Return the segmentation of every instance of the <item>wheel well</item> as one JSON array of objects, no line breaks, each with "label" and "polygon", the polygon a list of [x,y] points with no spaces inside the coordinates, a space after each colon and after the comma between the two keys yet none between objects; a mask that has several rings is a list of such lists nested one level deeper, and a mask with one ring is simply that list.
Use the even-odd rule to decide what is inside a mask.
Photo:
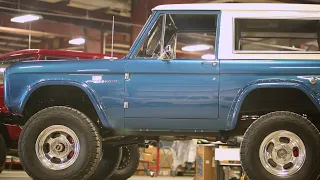
[{"label": "wheel well", "polygon": [[249,93],[245,98],[242,104],[238,118],[237,125],[234,131],[240,134],[244,133],[250,124],[255,120],[254,116],[258,117],[265,114],[276,111],[288,111],[296,113],[302,115],[307,116],[319,129],[320,125],[320,121],[316,121],[317,118],[320,117],[320,114],[317,108],[310,98],[302,91],[298,89],[294,88],[263,88],[259,89],[256,89]]},{"label": "wheel well", "polygon": [[95,123],[99,123],[99,117],[91,101],[87,95],[83,90],[79,88],[74,86],[62,85],[51,85],[47,86],[41,87],[33,92],[27,101],[23,113],[23,119],[26,121],[33,115],[37,112],[43,109],[54,106],[66,106],[71,107],[80,111],[86,115]]},{"label": "wheel well", "polygon": [[318,109],[307,95],[302,91],[298,89],[294,88],[263,88],[261,89],[256,89],[249,93],[246,97],[242,105],[240,110],[240,114],[250,114],[254,113],[263,114],[274,111],[288,111],[295,112],[300,114],[303,113],[307,114],[314,113],[318,113]]}]

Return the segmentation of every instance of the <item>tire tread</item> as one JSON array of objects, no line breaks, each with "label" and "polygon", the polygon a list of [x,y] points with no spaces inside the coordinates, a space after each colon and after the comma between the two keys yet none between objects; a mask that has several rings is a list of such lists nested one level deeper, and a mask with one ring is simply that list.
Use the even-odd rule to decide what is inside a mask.
[{"label": "tire tread", "polygon": [[130,160],[132,160],[131,161],[127,167],[121,170],[116,170],[113,175],[112,175],[110,179],[113,180],[122,180],[129,179],[135,172],[139,164],[140,155],[138,147],[138,145],[131,145],[133,146],[128,146],[129,150],[133,155]]},{"label": "tire tread", "polygon": [[[254,170],[252,166],[243,166],[244,162],[247,162],[246,157],[247,154],[249,154],[249,149],[248,144],[252,138],[254,136],[260,132],[263,128],[265,126],[272,123],[277,120],[280,119],[285,122],[285,121],[292,122],[293,120],[302,127],[303,126],[307,128],[309,130],[315,135],[318,140],[319,143],[320,141],[320,135],[319,131],[313,123],[309,120],[303,117],[305,121],[301,120],[301,116],[295,113],[286,111],[275,111],[277,112],[272,112],[262,116],[257,120],[252,123],[247,129],[244,135],[243,140],[241,144],[240,153],[242,167],[247,174],[250,179],[253,180],[262,180],[260,179],[255,179],[254,173],[253,175]],[[308,175],[310,176],[305,178],[311,180],[314,175],[320,173],[320,168],[313,168],[313,172]],[[318,158],[314,160],[317,161],[317,164],[320,164],[320,154],[318,150]]]},{"label": "tire tread", "polygon": [[[97,167],[102,153],[102,144],[96,127],[88,117],[81,112],[75,109],[69,107],[63,106],[54,106],[42,110],[33,115],[27,122],[24,126],[18,143],[20,148],[19,147],[18,153],[19,151],[19,155],[23,160],[25,155],[22,150],[23,150],[26,142],[28,142],[27,140],[28,136],[24,136],[24,134],[28,134],[28,131],[32,131],[34,127],[35,127],[37,123],[34,119],[40,118],[51,113],[55,113],[58,111],[62,111],[67,113],[71,113],[72,115],[81,117],[81,119],[85,122],[87,126],[90,130],[91,134],[87,134],[92,136],[94,140],[95,141],[91,142],[91,147],[96,148],[96,153],[95,151],[94,156],[96,158],[88,159],[88,161],[83,166],[82,170],[79,171],[71,177],[68,179],[72,180],[87,179],[92,175],[94,171]],[[37,176],[30,171],[28,167],[32,167],[32,165],[25,161],[22,161],[21,163],[24,169],[32,178],[37,177]]]}]

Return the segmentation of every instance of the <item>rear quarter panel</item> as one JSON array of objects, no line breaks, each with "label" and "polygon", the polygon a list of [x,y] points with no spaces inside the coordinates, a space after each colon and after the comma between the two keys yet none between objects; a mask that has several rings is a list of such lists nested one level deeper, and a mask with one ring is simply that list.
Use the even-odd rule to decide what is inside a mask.
[{"label": "rear quarter panel", "polygon": [[253,90],[257,88],[289,87],[299,89],[305,93],[319,109],[319,99],[320,87],[319,83],[313,85],[308,81],[313,77],[320,78],[320,60],[220,60],[220,97],[219,110],[220,120],[226,120],[226,130],[230,130],[234,128],[238,119],[238,114],[242,103],[246,96]]}]

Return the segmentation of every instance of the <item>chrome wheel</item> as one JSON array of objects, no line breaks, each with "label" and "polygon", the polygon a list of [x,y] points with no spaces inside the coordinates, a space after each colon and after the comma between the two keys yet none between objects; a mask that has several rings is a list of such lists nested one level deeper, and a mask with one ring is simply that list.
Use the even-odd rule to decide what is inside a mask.
[{"label": "chrome wheel", "polygon": [[270,173],[274,175],[284,177],[292,175],[296,173],[300,170],[304,163],[306,158],[306,151],[305,146],[302,140],[295,134],[291,132],[285,130],[281,130],[272,133],[265,138],[262,143],[260,147],[259,154],[260,160],[264,168]]},{"label": "chrome wheel", "polygon": [[80,150],[80,143],[78,138],[76,134],[69,128],[65,126],[61,125],[53,125],[43,130],[38,137],[35,146],[36,154],[41,163],[47,168],[53,170],[62,170],[67,168],[71,166],[76,160],[79,154]]}]

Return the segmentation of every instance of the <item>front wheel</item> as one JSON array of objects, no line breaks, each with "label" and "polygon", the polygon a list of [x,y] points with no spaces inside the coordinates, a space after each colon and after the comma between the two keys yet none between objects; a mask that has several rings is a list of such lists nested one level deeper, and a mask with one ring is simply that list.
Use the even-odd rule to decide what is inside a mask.
[{"label": "front wheel", "polygon": [[244,136],[244,139],[241,145],[241,162],[245,171],[251,180],[315,180],[319,176],[320,170],[320,144],[320,135],[318,129],[307,119],[299,115],[289,112],[274,112],[261,117],[252,124],[247,130]]},{"label": "front wheel", "polygon": [[96,127],[87,116],[77,110],[67,107],[57,106],[44,109],[32,116],[25,125],[20,135],[18,148],[19,154],[23,168],[33,179],[42,180],[81,180],[88,179],[96,169],[102,156],[102,143],[97,132],[97,128]]}]

